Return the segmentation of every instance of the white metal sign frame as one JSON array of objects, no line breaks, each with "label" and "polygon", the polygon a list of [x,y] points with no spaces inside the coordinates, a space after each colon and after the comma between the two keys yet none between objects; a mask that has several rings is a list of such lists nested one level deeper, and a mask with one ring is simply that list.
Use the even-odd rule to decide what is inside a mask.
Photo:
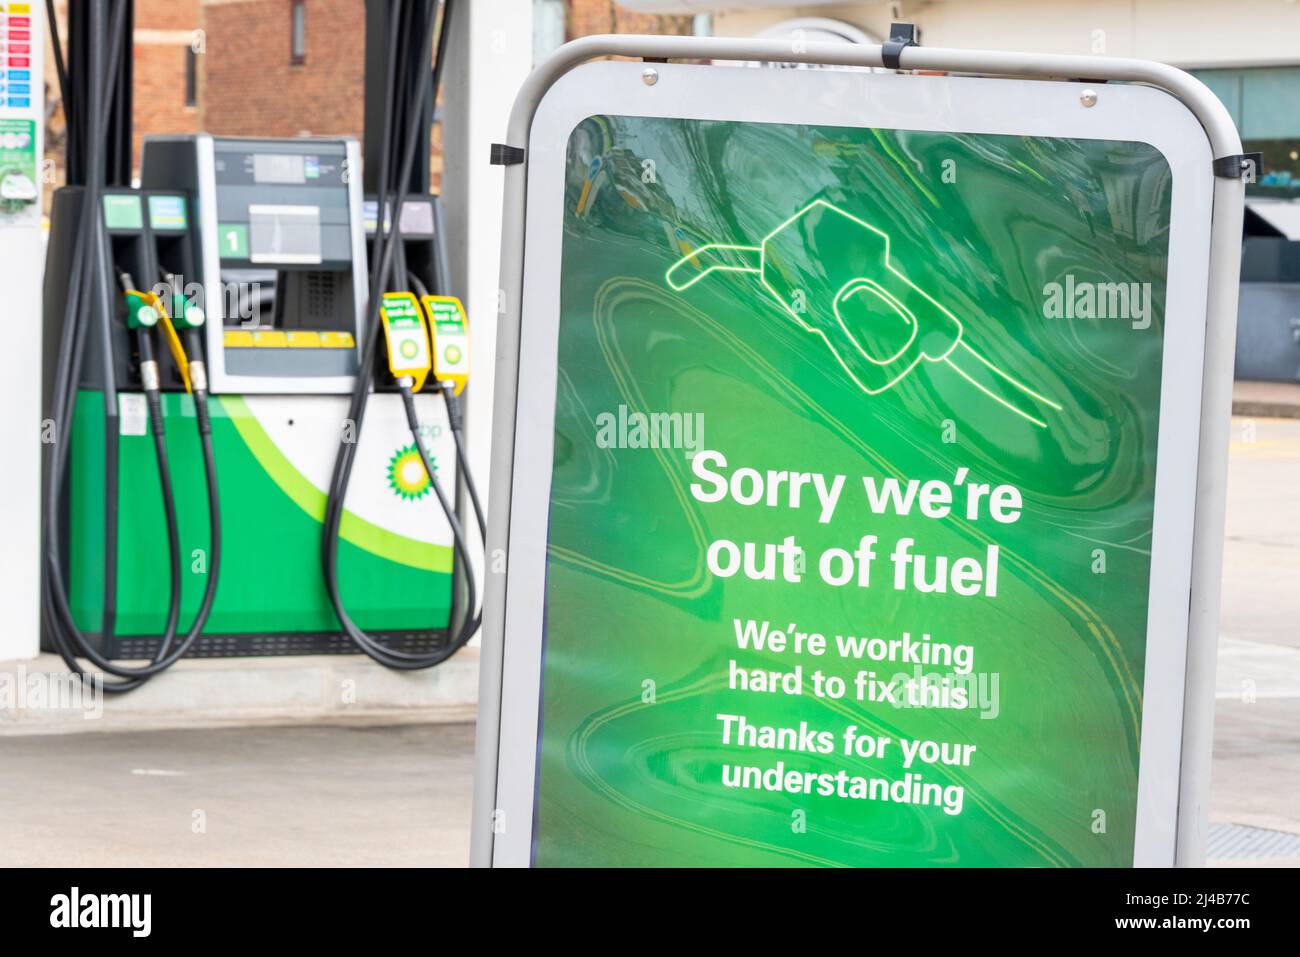
[{"label": "white metal sign frame", "polygon": [[[529,78],[511,116],[510,145],[524,148],[524,161],[507,167],[502,259],[503,312],[500,316],[489,552],[508,556],[504,573],[490,576],[485,599],[472,864],[521,865],[531,858],[546,531],[554,408],[563,163],[570,130],[592,113],[1141,141],[1160,149],[1174,177],[1156,502],[1135,864],[1198,864],[1203,854],[1222,544],[1223,505],[1243,190],[1243,180],[1213,176],[1213,159],[1239,154],[1240,142],[1224,107],[1196,79],[1164,65],[1116,59],[1047,57],[908,47],[900,54],[902,68],[996,75],[992,78],[775,71],[655,64],[656,83],[642,83],[640,63],[581,64],[609,53],[651,59],[748,59],[883,66],[880,47],[815,44],[798,53],[776,42],[645,37],[597,37],[568,44]],[[1095,107],[1080,108],[1084,88],[1100,91]],[[1126,85],[1099,86],[1097,80],[1128,80]]]}]

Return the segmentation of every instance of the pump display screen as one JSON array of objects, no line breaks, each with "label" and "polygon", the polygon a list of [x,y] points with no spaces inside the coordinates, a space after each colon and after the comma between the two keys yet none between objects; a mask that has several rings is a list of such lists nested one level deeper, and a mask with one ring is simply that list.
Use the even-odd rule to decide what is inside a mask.
[{"label": "pump display screen", "polygon": [[[588,113],[569,133],[564,155],[529,180],[530,202],[558,217],[554,421],[549,442],[539,688],[535,775],[521,784],[532,801],[531,862],[540,865],[1126,866],[1134,863],[1143,750],[1150,677],[1179,640],[1152,595],[1186,609],[1186,557],[1156,563],[1158,463],[1186,452],[1161,425],[1175,287],[1169,277],[1177,181],[1166,151],[1132,138],[1009,135]],[[533,198],[546,188],[564,194],[550,206]],[[1182,697],[1160,699],[1178,717]]]},{"label": "pump display screen", "polygon": [[255,183],[263,184],[303,184],[306,180],[306,157],[302,155],[258,153],[253,155],[253,170]]},{"label": "pump display screen", "polygon": [[213,146],[216,224],[214,235],[224,298],[220,373],[243,377],[245,389],[251,382],[267,388],[317,386],[328,380],[337,389],[356,370],[356,331],[364,281],[359,186],[348,178],[348,144],[341,140],[268,140],[214,139]]},{"label": "pump display screen", "polygon": [[300,143],[218,140],[214,142],[217,215],[216,241],[222,263],[236,268],[252,264],[297,267],[321,266],[340,274],[351,270],[354,244],[344,144],[305,140]]},{"label": "pump display screen", "polygon": [[249,226],[249,260],[254,263],[295,263],[314,264],[322,262],[321,210],[315,206],[268,205],[250,205],[248,212]]}]

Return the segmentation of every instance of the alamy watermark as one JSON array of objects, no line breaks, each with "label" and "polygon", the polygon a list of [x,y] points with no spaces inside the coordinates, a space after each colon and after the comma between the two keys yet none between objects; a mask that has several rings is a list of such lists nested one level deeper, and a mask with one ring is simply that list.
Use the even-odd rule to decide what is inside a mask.
[{"label": "alamy watermark", "polygon": [[615,412],[605,411],[595,417],[597,446],[606,449],[683,449],[689,458],[703,449],[704,433],[704,414],[697,412],[644,412],[629,410],[626,405],[620,404]]},{"label": "alamy watermark", "polygon": [[[243,328],[257,328],[262,326],[262,312],[273,313],[273,297],[264,295],[260,282],[220,282],[220,293],[224,319],[238,319]],[[171,283],[159,282],[150,289],[171,311],[177,308],[172,296],[180,296],[184,301],[184,308],[188,310],[203,310],[206,306],[206,298],[203,285],[176,274]]]},{"label": "alamy watermark", "polygon": [[1151,282],[1102,282],[1078,281],[1073,274],[1066,274],[1064,282],[1050,282],[1043,287],[1043,316],[1049,319],[1088,319],[1128,321],[1136,331],[1150,328],[1152,317],[1152,295]]},{"label": "alamy watermark", "polygon": [[79,711],[87,721],[97,719],[103,716],[104,676],[99,673],[82,676],[71,673],[30,671],[20,664],[13,672],[0,672],[0,712],[43,711]]}]

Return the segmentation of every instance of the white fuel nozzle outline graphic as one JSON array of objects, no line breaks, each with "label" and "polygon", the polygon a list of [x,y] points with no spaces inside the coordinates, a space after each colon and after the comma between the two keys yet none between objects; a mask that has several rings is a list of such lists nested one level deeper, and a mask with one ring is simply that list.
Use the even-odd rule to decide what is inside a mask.
[{"label": "white fuel nozzle outline graphic", "polygon": [[[812,201],[768,233],[758,245],[707,243],[681,257],[664,273],[667,285],[681,293],[714,272],[742,272],[756,274],[761,285],[804,330],[818,336],[852,381],[868,395],[881,394],[902,380],[922,361],[943,362],[974,387],[1004,407],[1042,429],[1048,423],[997,394],[975,379],[987,370],[1025,396],[1060,412],[1063,406],[1005,372],[965,342],[963,324],[949,310],[909,280],[891,261],[889,234],[822,199]],[[850,329],[843,312],[849,304],[876,314],[900,318],[910,329],[906,342],[887,356],[872,355]],[[837,277],[828,259],[835,256],[848,260]],[[801,293],[808,302],[797,310],[792,300]],[[808,306],[818,300],[829,301],[829,310]],[[970,358],[977,364],[962,368],[961,360]],[[682,278],[692,265],[698,271]],[[798,264],[802,254],[809,265]],[[824,287],[816,297],[818,284]]]}]

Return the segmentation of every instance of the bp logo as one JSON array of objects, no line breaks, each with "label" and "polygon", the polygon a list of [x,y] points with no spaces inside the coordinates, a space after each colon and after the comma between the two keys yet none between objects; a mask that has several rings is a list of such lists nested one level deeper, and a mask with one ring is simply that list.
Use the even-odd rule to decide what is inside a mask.
[{"label": "bp logo", "polygon": [[[431,483],[417,447],[412,443],[394,453],[389,462],[388,469],[389,484],[394,493],[400,497],[409,500],[419,499],[428,494],[431,488]],[[431,456],[435,472],[437,468],[436,460]]]}]

